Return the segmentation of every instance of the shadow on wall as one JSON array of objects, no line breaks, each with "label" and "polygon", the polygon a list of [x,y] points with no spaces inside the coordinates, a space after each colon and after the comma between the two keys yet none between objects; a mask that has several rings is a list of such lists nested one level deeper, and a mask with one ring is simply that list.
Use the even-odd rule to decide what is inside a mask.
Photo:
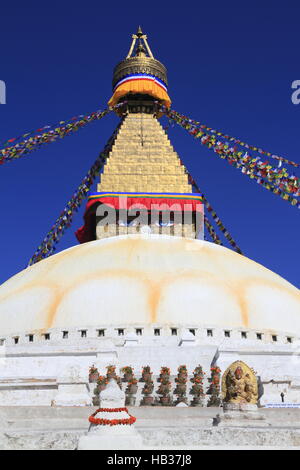
[{"label": "shadow on wall", "polygon": [[258,388],[258,407],[261,407],[260,402],[260,398],[263,396],[264,392],[264,387],[260,376],[257,376]]}]

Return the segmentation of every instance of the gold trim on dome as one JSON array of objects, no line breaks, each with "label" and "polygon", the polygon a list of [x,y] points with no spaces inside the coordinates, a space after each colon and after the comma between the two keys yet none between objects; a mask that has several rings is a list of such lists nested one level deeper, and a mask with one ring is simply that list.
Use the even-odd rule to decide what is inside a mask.
[{"label": "gold trim on dome", "polygon": [[137,33],[132,35],[132,41],[129,52],[126,59],[117,64],[115,68],[114,68],[112,85],[114,89],[117,82],[128,75],[142,73],[152,75],[162,80],[167,86],[167,71],[165,67],[162,63],[155,59],[148,44],[146,35],[142,31],[141,27],[139,27]]},{"label": "gold trim on dome", "polygon": [[113,77],[113,83],[112,81],[113,89],[117,82],[126,76],[131,74],[140,73],[144,73],[156,76],[160,79],[167,85],[167,71],[163,64],[157,60],[153,58],[149,57],[130,57],[117,64],[114,70]]}]

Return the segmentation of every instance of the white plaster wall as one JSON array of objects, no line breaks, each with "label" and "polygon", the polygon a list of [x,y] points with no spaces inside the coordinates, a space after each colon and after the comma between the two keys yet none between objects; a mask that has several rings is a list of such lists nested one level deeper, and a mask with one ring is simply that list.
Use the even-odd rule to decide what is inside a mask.
[{"label": "white plaster wall", "polygon": [[[82,343],[76,350],[74,343],[70,345],[70,349],[60,350],[61,346],[53,346],[46,352],[42,345],[33,347],[33,352],[27,347],[27,356],[22,351],[19,356],[16,347],[12,356],[13,348],[9,348],[10,355],[3,359],[0,365],[0,399],[3,404],[10,405],[20,404],[35,405],[50,405],[55,396],[55,388],[60,383],[83,383],[88,381],[88,374],[89,368],[93,363],[97,366],[101,374],[106,374],[106,366],[116,364],[118,372],[123,366],[133,366],[136,377],[140,377],[143,366],[150,365],[155,379],[159,374],[161,366],[170,367],[173,381],[177,373],[177,368],[183,364],[187,366],[188,372],[191,378],[195,366],[201,365],[206,373],[205,392],[208,386],[207,379],[210,375],[210,367],[212,363],[217,364],[224,374],[227,367],[236,360],[242,360],[249,366],[253,368],[264,384],[265,392],[261,403],[281,403],[280,393],[281,388],[286,389],[287,398],[292,404],[300,402],[300,369],[294,366],[295,357],[290,346],[281,345],[277,351],[272,345],[273,351],[269,350],[265,345],[265,351],[246,350],[245,345],[234,350],[232,341],[229,349],[224,349],[224,344],[220,350],[214,345],[196,344],[188,347],[168,344],[159,338],[153,344],[132,346],[114,345],[111,340],[106,339],[97,347],[84,348]],[[137,403],[139,403],[142,384],[140,384]],[[268,384],[272,380],[281,384]],[[155,381],[155,390],[159,387]],[[95,386],[91,385],[91,394]]]},{"label": "white plaster wall", "polygon": [[57,393],[57,388],[50,389],[45,386],[45,388],[41,387],[40,389],[29,388],[31,389],[19,387],[18,389],[12,387],[12,388],[4,390],[0,388],[0,406],[51,406],[51,403],[54,399]]}]

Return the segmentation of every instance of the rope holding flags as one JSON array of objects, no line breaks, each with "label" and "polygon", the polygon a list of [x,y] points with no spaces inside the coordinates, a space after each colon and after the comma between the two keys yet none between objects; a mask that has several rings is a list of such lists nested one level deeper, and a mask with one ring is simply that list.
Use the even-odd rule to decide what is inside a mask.
[{"label": "rope holding flags", "polygon": [[[223,234],[235,251],[240,254],[243,254],[241,250],[228,231],[225,227],[215,211],[204,195],[201,191],[198,185],[191,175],[186,167],[185,167],[188,177],[189,182],[201,196],[201,199],[217,226]],[[205,225],[213,241],[218,244],[222,245],[221,241],[216,234],[212,226],[207,218],[204,218]],[[183,163],[180,159],[180,161],[183,166]]]},{"label": "rope holding flags", "polygon": [[13,144],[15,145],[21,140],[23,140],[29,137],[42,132],[46,130],[47,129],[54,129],[58,127],[63,124],[66,125],[75,121],[79,121],[81,118],[85,118],[85,116],[83,115],[78,115],[64,121],[59,121],[54,124],[50,125],[46,125],[40,128],[29,131],[14,138],[9,139],[5,141],[1,144],[1,147],[5,148],[6,147],[10,147],[12,143]]},{"label": "rope holding flags", "polygon": [[60,121],[58,125],[50,126],[46,126],[13,139],[9,139],[6,144],[12,143],[25,137],[25,139],[18,142],[11,146],[5,147],[0,150],[0,165],[11,160],[17,159],[40,148],[42,145],[50,143],[73,133],[82,128],[87,124],[93,121],[101,119],[113,110],[123,105],[122,103],[112,108],[108,109],[108,108],[103,111],[99,110],[87,115],[82,115],[74,117],[67,121]]},{"label": "rope holding flags", "polygon": [[220,239],[216,233],[212,225],[209,221],[207,217],[204,214],[204,223],[213,242],[216,244],[223,246],[223,245]]},{"label": "rope holding flags", "polygon": [[215,211],[204,195],[195,181],[189,173],[188,174],[189,178],[189,182],[193,185],[198,193],[200,193],[205,206],[212,217],[217,226],[223,234],[235,251],[240,254],[243,254],[241,250],[229,232],[225,227]]},{"label": "rope holding flags", "polygon": [[185,129],[195,138],[201,138],[201,144],[213,149],[222,159],[226,159],[229,163],[242,171],[242,173],[247,175],[252,179],[256,179],[257,183],[286,200],[296,207],[300,208],[300,201],[297,199],[300,195],[300,179],[294,175],[288,175],[286,168],[274,168],[267,162],[263,162],[258,158],[253,158],[246,152],[245,156],[242,152],[237,152],[237,148],[231,148],[225,143],[216,140],[216,136],[209,136],[199,129],[190,124],[189,119],[173,111],[168,111],[165,107],[163,110],[169,118]]},{"label": "rope holding flags", "polygon": [[[300,208],[300,178],[289,172],[282,165],[283,163],[298,168],[299,164],[280,156],[274,155],[260,148],[252,146],[235,138],[200,123],[162,105],[160,111],[168,117],[170,125],[178,124],[196,139],[200,139],[201,144],[212,150],[222,159],[227,160],[229,164],[235,167],[262,186],[287,201],[292,205]],[[101,119],[110,112],[124,105],[124,103],[120,103],[112,108],[108,108],[103,111],[99,110],[90,114],[76,116],[66,121],[61,121],[55,125],[43,127],[6,141],[0,152],[0,165],[8,161],[20,158],[45,144],[53,142],[78,130],[90,122]],[[104,149],[100,154],[66,205],[64,209],[30,260],[29,266],[54,253],[55,247],[67,228],[71,225],[75,212],[79,210],[82,202],[88,194],[96,176],[99,174],[105,163],[121,124],[122,119]],[[242,252],[210,204],[189,172],[187,170],[189,181],[200,195],[207,210],[207,214],[211,216],[215,224],[236,252],[242,254]],[[224,245],[207,216],[204,215],[204,224],[213,242],[219,245]],[[269,161],[263,161],[260,156],[265,156],[279,162],[278,167],[274,167]],[[249,150],[256,152],[258,156],[248,154]],[[240,150],[240,147],[247,148],[246,152]]]},{"label": "rope holding flags", "polygon": [[196,127],[202,129],[209,132],[213,135],[215,135],[219,138],[223,138],[230,142],[234,143],[234,144],[244,148],[249,149],[267,157],[274,159],[282,163],[285,163],[292,166],[296,167],[300,167],[300,163],[297,163],[283,157],[275,155],[256,146],[250,145],[244,142],[239,139],[230,136],[212,128],[192,119],[186,117],[174,111],[173,112],[177,115],[188,120],[188,122],[192,124]]},{"label": "rope holding flags", "polygon": [[79,210],[82,202],[86,197],[95,178],[99,174],[105,163],[119,129],[122,123],[122,119],[107,143],[104,149],[100,154],[75,192],[66,205],[66,206],[46,236],[41,244],[37,249],[32,257],[29,261],[28,266],[32,265],[41,260],[53,254],[55,250],[55,246],[63,235],[66,229],[70,227],[74,216],[74,212]]}]

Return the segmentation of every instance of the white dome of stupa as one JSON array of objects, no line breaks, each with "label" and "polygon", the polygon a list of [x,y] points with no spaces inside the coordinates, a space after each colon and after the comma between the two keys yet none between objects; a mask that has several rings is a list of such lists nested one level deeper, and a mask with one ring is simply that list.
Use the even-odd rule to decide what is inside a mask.
[{"label": "white dome of stupa", "polygon": [[240,328],[288,332],[300,336],[300,293],[298,289],[279,276],[253,261],[228,249],[204,241],[155,235],[126,235],[91,242],[65,250],[24,270],[7,281],[0,288],[0,318],[2,335],[11,335],[15,333],[45,331],[54,328],[77,328],[83,325],[98,327],[126,325],[149,325],[156,324],[183,327],[187,325],[210,326],[235,329]]}]

